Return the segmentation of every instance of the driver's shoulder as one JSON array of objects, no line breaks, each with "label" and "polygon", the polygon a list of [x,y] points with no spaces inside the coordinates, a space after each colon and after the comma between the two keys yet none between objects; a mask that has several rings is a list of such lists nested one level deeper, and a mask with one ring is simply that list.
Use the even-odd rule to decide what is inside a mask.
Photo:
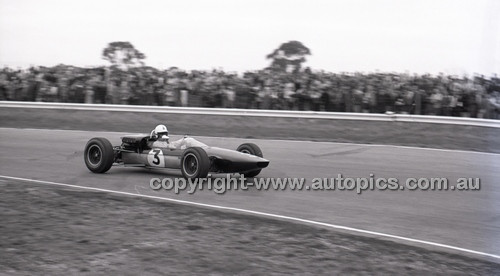
[{"label": "driver's shoulder", "polygon": [[153,140],[148,143],[150,146],[151,147],[164,148],[168,148],[169,144],[168,142],[159,140]]}]

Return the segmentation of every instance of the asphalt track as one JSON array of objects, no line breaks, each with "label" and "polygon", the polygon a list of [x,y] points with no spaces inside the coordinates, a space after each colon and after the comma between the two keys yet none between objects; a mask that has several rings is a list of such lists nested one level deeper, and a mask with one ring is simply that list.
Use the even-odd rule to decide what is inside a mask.
[{"label": "asphalt track", "polygon": [[455,246],[500,256],[500,155],[462,151],[437,150],[402,147],[316,142],[198,137],[209,145],[233,148],[244,142],[255,142],[262,148],[265,157],[272,161],[270,166],[261,173],[260,177],[302,177],[310,180],[317,177],[335,177],[340,173],[345,177],[369,177],[370,173],[378,177],[397,177],[400,183],[410,177],[446,177],[452,183],[461,177],[481,178],[481,191],[365,191],[360,195],[353,191],[259,191],[255,189],[232,191],[220,195],[206,189],[190,195],[185,192],[177,195],[167,190],[152,191],[149,186],[151,177],[178,177],[180,172],[134,168],[112,168],[108,173],[99,175],[89,172],[83,162],[83,148],[88,139],[95,137],[108,137],[113,144],[117,144],[122,133],[55,130],[42,130],[1,128],[0,133],[0,175],[42,180],[135,193],[252,210],[328,223]]}]

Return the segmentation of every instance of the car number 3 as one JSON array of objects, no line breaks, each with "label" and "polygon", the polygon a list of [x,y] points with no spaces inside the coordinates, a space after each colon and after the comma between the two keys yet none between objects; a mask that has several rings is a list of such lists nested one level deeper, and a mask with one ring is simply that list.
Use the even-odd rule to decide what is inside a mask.
[{"label": "car number 3", "polygon": [[148,164],[150,164],[152,166],[159,167],[163,167],[165,166],[164,161],[163,154],[162,150],[158,149],[152,149],[149,153],[147,158],[148,160]]}]

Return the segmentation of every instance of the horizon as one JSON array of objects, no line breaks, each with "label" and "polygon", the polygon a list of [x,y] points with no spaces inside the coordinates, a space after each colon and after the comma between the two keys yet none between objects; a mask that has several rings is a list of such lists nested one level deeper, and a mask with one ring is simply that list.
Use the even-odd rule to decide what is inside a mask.
[{"label": "horizon", "polygon": [[26,68],[32,65],[49,67],[61,64],[83,67],[109,66],[109,62],[101,58],[102,51],[111,41],[128,41],[146,55],[145,65],[163,70],[174,66],[186,71],[221,69],[227,72],[244,72],[264,69],[272,62],[265,57],[286,41],[298,40],[312,51],[303,66],[315,71],[340,72],[381,72],[419,74],[475,75],[494,76],[500,72],[500,7],[500,1],[489,0],[473,1],[400,1],[392,0],[370,1],[262,1],[231,1],[227,0],[191,1],[95,1],[26,0],[14,1],[0,0],[0,65],[12,68]]}]

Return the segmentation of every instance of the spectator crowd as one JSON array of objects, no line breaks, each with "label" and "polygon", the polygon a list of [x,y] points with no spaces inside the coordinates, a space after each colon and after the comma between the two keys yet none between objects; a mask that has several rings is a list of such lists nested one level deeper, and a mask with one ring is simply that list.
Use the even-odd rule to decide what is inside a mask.
[{"label": "spectator crowd", "polygon": [[137,67],[124,70],[112,67],[84,68],[65,65],[51,67],[33,67],[25,70],[8,68],[3,68],[0,72],[0,100],[86,103],[181,106],[287,110],[309,110],[316,111],[380,113],[391,112],[406,114],[436,115],[499,119],[500,107],[500,79],[496,77],[488,78],[478,75],[470,77],[443,75],[422,75],[402,73],[334,73],[307,69],[293,73],[275,71],[267,69],[239,74],[220,70],[204,71],[186,71],[173,67],[167,70],[161,70],[151,67]]}]

